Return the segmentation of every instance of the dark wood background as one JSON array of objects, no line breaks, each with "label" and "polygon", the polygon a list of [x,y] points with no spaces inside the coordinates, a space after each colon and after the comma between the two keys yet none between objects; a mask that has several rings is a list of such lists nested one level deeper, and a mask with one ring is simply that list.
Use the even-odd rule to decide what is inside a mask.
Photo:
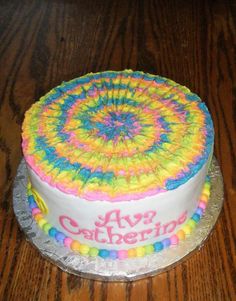
[{"label": "dark wood background", "polygon": [[[236,1],[168,1],[127,1],[20,0],[0,1],[0,189],[0,300],[64,300],[119,301],[160,300],[195,301],[236,300],[235,288],[236,276],[235,272],[236,190],[235,157],[236,141],[236,100],[235,31]],[[36,100],[50,89],[62,82],[92,71],[113,70],[121,70],[127,68],[140,70],[168,77],[198,93],[207,104],[214,120],[216,134],[215,139],[215,153],[222,170],[225,186],[225,198],[224,207],[213,233],[202,249],[176,268],[155,277],[129,283],[109,283],[87,280],[67,274],[42,258],[38,252],[26,240],[19,228],[13,213],[12,202],[12,185],[18,165],[22,157],[21,146],[21,126],[25,112]]]}]

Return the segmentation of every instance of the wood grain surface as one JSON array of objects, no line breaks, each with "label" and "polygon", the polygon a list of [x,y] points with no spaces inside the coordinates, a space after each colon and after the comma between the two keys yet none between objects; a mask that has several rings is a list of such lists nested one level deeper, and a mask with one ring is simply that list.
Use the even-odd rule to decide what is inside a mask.
[{"label": "wood grain surface", "polygon": [[[235,286],[236,280],[235,264],[236,198],[236,85],[235,44],[236,1],[204,1],[176,0],[148,1],[122,0],[118,1],[28,0],[0,0],[0,196],[0,300],[60,300],[123,301],[190,300],[195,301],[236,300]],[[168,77],[196,92],[206,102],[213,117],[216,134],[215,139],[215,153],[223,173],[225,188],[225,198],[224,207],[213,233],[202,249],[186,261],[175,268],[152,278],[126,283],[107,283],[83,279],[64,272],[41,257],[38,251],[27,242],[13,214],[12,199],[12,186],[18,165],[22,157],[21,146],[21,126],[25,112],[30,106],[50,89],[64,81],[77,77],[86,73],[105,70],[121,70],[126,68],[144,71]]]}]

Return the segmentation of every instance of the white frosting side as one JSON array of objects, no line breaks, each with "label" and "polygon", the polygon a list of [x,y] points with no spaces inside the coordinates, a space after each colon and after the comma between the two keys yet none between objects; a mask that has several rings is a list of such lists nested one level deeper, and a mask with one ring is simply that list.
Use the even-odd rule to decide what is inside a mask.
[{"label": "white frosting side", "polygon": [[177,231],[183,224],[186,220],[190,218],[196,209],[201,192],[205,179],[210,159],[196,175],[187,182],[176,189],[145,198],[140,200],[116,202],[98,201],[88,201],[72,195],[66,194],[42,181],[36,173],[28,166],[29,175],[32,186],[40,195],[48,208],[48,214],[45,215],[45,219],[53,226],[68,236],[84,244],[101,249],[113,249],[117,250],[124,249],[151,244],[169,237]]}]

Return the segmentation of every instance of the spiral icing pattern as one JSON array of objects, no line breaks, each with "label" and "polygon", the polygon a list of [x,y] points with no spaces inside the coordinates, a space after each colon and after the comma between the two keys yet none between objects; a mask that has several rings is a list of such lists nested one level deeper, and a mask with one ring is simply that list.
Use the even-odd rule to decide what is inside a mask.
[{"label": "spiral icing pattern", "polygon": [[23,152],[28,165],[37,173],[42,180],[66,193],[76,195],[88,200],[95,200],[118,201],[139,199],[176,188],[187,181],[199,171],[212,153],[214,133],[211,117],[205,105],[198,96],[185,87],[165,78],[130,70],[118,72],[110,71],[98,73],[92,73],[62,84],[51,91],[34,104],[31,109],[27,111],[23,125]]}]

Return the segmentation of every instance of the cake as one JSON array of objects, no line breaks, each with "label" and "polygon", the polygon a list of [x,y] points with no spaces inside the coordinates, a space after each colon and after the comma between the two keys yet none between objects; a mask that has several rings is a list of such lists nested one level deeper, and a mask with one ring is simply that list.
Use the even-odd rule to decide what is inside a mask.
[{"label": "cake", "polygon": [[27,193],[30,210],[39,227],[59,245],[63,245],[82,256],[99,256],[105,259],[122,259],[145,256],[177,244],[193,231],[204,212],[210,193],[210,180],[207,175],[213,152],[214,132],[212,120],[206,106],[199,97],[188,89],[166,78],[137,71],[125,70],[120,72],[111,71],[91,73],[64,83],[53,89],[34,104],[26,113],[23,125],[22,146],[28,173],[28,184]]}]

